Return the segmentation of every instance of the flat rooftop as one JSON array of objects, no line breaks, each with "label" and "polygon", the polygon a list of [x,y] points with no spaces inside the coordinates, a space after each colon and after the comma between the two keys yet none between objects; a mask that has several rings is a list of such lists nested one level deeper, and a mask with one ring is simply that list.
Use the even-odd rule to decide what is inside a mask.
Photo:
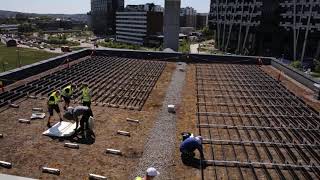
[{"label": "flat rooftop", "polygon": [[[12,168],[0,167],[0,173],[40,179],[88,179],[90,173],[104,176],[110,179],[131,179],[135,176],[142,175],[148,166],[155,166],[161,173],[158,179],[239,179],[249,177],[257,179],[316,179],[320,178],[319,136],[320,132],[319,102],[315,100],[313,91],[280,72],[270,65],[258,65],[244,60],[234,61],[200,61],[196,60],[184,63],[169,57],[157,58],[138,58],[107,53],[77,58],[70,65],[64,64],[18,81],[8,86],[6,92],[0,94],[0,134],[4,134],[0,141],[0,161],[12,162]],[[47,97],[52,90],[62,88],[71,82],[79,85],[75,92],[75,99],[70,106],[74,106],[80,104],[80,84],[87,81],[93,94],[92,108],[95,119],[95,127],[94,134],[88,138],[78,137],[60,139],[43,136],[42,132],[46,130],[46,120],[32,120],[30,124],[20,124],[17,119],[29,119],[33,108],[46,108]],[[203,142],[205,159],[210,166],[202,170],[185,166],[181,163],[179,148],[182,132],[191,132],[204,138]],[[43,166],[58,169],[62,172],[59,176],[41,172]],[[80,149],[70,149],[63,146],[67,142],[80,144]],[[105,153],[108,148],[121,150],[122,156]],[[171,103],[176,105],[176,114],[168,113],[166,107]],[[117,130],[130,132],[130,137],[118,135]],[[139,124],[127,122],[127,118],[139,120]],[[9,107],[10,103],[18,104],[19,108]]]}]

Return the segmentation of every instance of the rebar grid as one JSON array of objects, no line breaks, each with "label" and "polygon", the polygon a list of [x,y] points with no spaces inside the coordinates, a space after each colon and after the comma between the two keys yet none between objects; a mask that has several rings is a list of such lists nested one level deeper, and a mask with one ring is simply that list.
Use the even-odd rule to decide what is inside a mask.
[{"label": "rebar grid", "polygon": [[208,164],[212,165],[202,171],[203,179],[246,179],[249,177],[253,179],[320,179],[320,129],[320,120],[319,113],[304,102],[271,77],[262,71],[259,67],[254,65],[224,64],[196,64],[197,102],[197,106],[198,110],[197,114],[199,131],[203,138],[205,158]]},{"label": "rebar grid", "polygon": [[84,82],[88,83],[92,94],[92,99],[93,105],[98,105],[119,108],[125,108],[133,110],[141,110],[148,97],[165,67],[167,63],[157,61],[134,59],[115,57],[96,56],[92,57],[73,65],[69,68],[50,74],[9,91],[0,94],[0,107],[4,106],[28,95],[31,95],[41,97],[47,97],[49,93],[54,90],[61,89],[71,83],[77,84],[78,88],[74,92],[74,96],[78,102],[80,102],[81,90],[81,84]]}]

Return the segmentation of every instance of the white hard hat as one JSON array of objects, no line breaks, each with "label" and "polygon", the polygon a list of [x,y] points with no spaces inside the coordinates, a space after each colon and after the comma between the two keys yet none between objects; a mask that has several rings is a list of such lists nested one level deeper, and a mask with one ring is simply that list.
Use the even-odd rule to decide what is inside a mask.
[{"label": "white hard hat", "polygon": [[160,174],[155,168],[151,167],[147,169],[147,176],[154,177],[158,176]]}]

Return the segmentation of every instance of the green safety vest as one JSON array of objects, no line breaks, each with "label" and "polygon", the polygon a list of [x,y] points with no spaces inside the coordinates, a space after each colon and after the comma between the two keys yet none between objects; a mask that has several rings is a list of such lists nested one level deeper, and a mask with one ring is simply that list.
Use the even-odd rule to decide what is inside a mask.
[{"label": "green safety vest", "polygon": [[1,80],[0,82],[0,86],[3,86],[3,82]]},{"label": "green safety vest", "polygon": [[135,180],[143,180],[143,178],[141,177],[136,177]]},{"label": "green safety vest", "polygon": [[90,102],[91,100],[90,92],[89,88],[83,88],[82,93],[82,101],[85,102]]},{"label": "green safety vest", "polygon": [[[68,97],[72,96],[73,92],[73,90],[70,84],[69,86],[65,87],[62,91],[62,95]],[[66,90],[69,89],[69,93],[66,93]]]},{"label": "green safety vest", "polygon": [[[60,99],[56,94],[56,92],[53,92],[49,97],[48,105],[49,104],[50,105],[54,105],[58,104]],[[55,100],[50,100],[50,99],[54,99]],[[52,97],[54,98],[51,98]]]}]

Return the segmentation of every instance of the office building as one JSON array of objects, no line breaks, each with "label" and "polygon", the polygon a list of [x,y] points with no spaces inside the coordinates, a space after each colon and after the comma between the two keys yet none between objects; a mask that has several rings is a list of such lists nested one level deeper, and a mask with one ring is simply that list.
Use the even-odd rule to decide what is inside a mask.
[{"label": "office building", "polygon": [[196,29],[201,30],[199,29],[203,29],[203,28],[208,26],[208,13],[198,13],[196,19]]},{"label": "office building", "polygon": [[146,39],[150,36],[155,35],[161,35],[163,31],[163,12],[145,11],[126,11],[122,12],[116,12],[116,41],[126,43],[140,45],[147,45],[148,43]]},{"label": "office building", "polygon": [[164,10],[164,8],[160,5],[156,5],[152,3],[146,3],[148,4],[132,5],[128,5],[126,6],[125,11],[131,11],[136,12],[141,11],[145,12],[146,11],[163,12]]},{"label": "office building", "polygon": [[92,27],[94,33],[96,34],[103,35],[111,35],[115,33],[115,15],[116,11],[122,11],[124,7],[124,0],[91,0],[91,12],[89,13],[91,17],[91,29]]},{"label": "office building", "polygon": [[281,50],[282,50],[285,57],[296,60],[301,59],[319,59],[320,51],[320,0],[311,0],[307,1],[303,0],[288,0],[280,3],[280,26],[283,31],[282,37],[284,42]]},{"label": "office building", "polygon": [[320,23],[319,8],[320,4],[319,0],[289,0],[281,2],[277,0],[231,0],[226,2],[217,0],[211,0],[211,6],[209,18],[209,27],[215,31],[216,46],[223,51],[239,54],[267,56],[282,57],[287,59],[296,60],[308,58],[319,58],[320,49],[319,34]]},{"label": "office building", "polygon": [[197,12],[194,8],[190,7],[185,7],[187,8],[181,8],[180,11],[180,27],[192,27],[196,28],[197,24]]}]

